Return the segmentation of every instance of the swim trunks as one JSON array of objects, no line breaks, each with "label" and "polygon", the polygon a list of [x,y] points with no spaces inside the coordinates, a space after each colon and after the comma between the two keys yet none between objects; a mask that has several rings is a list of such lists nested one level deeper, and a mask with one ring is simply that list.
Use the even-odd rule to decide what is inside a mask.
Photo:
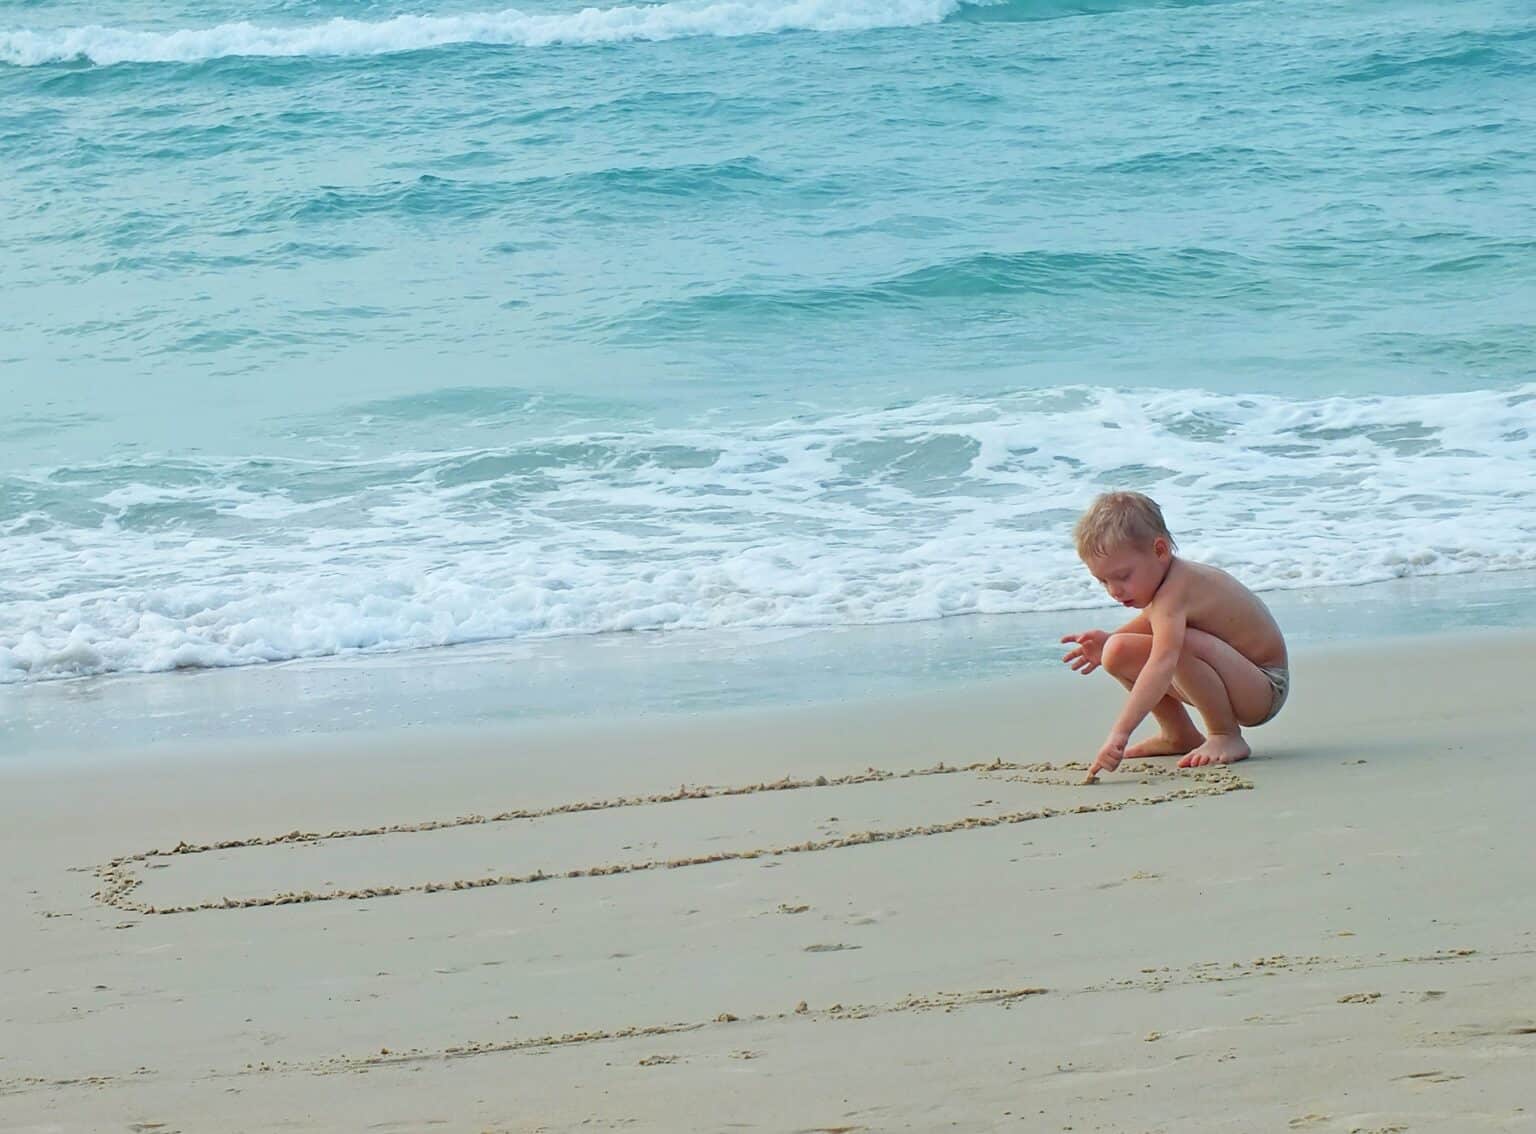
[{"label": "swim trunks", "polygon": [[1274,719],[1282,709],[1288,697],[1290,678],[1287,664],[1269,667],[1258,667],[1271,684],[1273,698],[1269,713],[1254,726],[1265,724]]}]

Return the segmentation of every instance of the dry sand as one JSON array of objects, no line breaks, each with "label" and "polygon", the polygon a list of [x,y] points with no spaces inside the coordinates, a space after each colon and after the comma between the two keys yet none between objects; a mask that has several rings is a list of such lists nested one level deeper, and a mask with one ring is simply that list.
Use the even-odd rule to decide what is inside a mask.
[{"label": "dry sand", "polygon": [[1078,783],[1114,708],[1111,683],[1063,674],[904,701],[495,734],[405,735],[270,751],[158,754],[0,771],[0,1131],[721,1130],[1423,1131],[1536,1130],[1536,870],[1527,817],[1536,794],[1536,635],[1398,641],[1297,660],[1295,693],[1280,720],[1251,734],[1257,757],[1228,771],[1174,772],[1170,760],[1130,766],[1090,787]]}]

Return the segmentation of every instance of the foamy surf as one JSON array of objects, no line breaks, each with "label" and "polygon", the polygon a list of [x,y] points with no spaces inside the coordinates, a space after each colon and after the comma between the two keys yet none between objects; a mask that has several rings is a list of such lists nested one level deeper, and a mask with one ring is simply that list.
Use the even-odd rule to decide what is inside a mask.
[{"label": "foamy surf", "polygon": [[665,40],[695,36],[736,37],[796,31],[841,32],[938,24],[962,5],[959,0],[729,0],[722,2],[682,2],[583,9],[575,12],[531,13],[516,9],[458,15],[401,15],[375,22],[339,17],[314,25],[264,26],[242,22],[158,32],[95,25],[46,31],[0,29],[0,62],[22,67],[83,60],[101,66],[129,63],[193,63],[228,57],[376,56],[471,44],[535,48]]},{"label": "foamy surf", "polygon": [[1075,559],[1067,532],[1078,508],[1107,485],[1144,488],[1160,499],[1187,554],[1226,567],[1260,590],[1344,586],[1400,577],[1536,568],[1536,385],[1508,391],[1304,400],[1173,390],[1055,389],[983,399],[933,399],[889,410],[796,418],[776,424],[553,436],[498,448],[325,462],[195,458],[44,470],[8,479],[0,495],[8,572],[0,587],[0,682],[257,663],[349,653],[638,630],[837,626],[1093,607],[1104,600]]}]

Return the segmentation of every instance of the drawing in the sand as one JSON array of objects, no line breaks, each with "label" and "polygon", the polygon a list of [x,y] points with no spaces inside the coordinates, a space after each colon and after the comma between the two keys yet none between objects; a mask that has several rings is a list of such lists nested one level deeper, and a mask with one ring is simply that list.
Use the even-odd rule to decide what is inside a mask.
[{"label": "drawing in the sand", "polygon": [[[1242,791],[1253,785],[1223,769],[1211,769],[1189,782],[1091,803],[1051,806],[1032,799],[1008,801],[1001,790],[982,804],[947,797],[919,804],[920,814],[902,813],[884,823],[879,813],[898,801],[872,808],[844,799],[838,810],[872,826],[846,832],[823,829],[817,836],[803,837],[807,819],[776,806],[771,817],[792,832],[767,844],[691,853],[685,844],[671,855],[587,864],[550,865],[531,870],[418,880],[380,879],[344,887],[319,883],[312,888],[234,897],[218,863],[189,885],[218,895],[172,894],[151,901],[138,898],[147,869],[161,870],[199,857],[239,851],[322,848],[354,840],[459,832],[466,835],[514,823],[699,801],[720,807],[729,801],[778,793],[868,790],[904,781],[937,784],[957,780],[1062,789],[1083,765],[994,761],[957,766],[942,763],[898,772],[872,768],[857,773],[794,778],[738,785],[682,786],[664,793],[572,802],[541,808],[518,808],[497,813],[320,832],[291,831],[277,835],[227,839],[195,844],[182,841],[167,850],[154,849],[118,856],[95,870],[102,886],[94,895],[101,903],[135,914],[171,914],[334,901],[360,901],[411,894],[429,894],[683,868],[721,862],[798,855],[1005,826],[1072,815],[1093,814]],[[1141,777],[1122,786],[1147,787],[1171,775],[1170,769],[1148,764],[1131,769]],[[677,821],[656,816],[651,834],[677,836]],[[176,870],[155,876],[155,892],[176,891]],[[463,870],[485,848],[479,846],[460,855]],[[312,860],[304,866],[332,875],[334,868]],[[722,816],[724,829],[737,829],[741,817]],[[429,869],[442,859],[422,856],[420,869]],[[930,815],[936,807],[947,812],[942,818]],[[593,853],[589,842],[581,852]]]}]

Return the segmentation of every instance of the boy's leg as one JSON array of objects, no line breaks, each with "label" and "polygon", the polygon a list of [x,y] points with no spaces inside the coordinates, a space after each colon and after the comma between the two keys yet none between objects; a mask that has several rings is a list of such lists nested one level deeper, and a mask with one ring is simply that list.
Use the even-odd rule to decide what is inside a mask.
[{"label": "boy's leg", "polygon": [[[1131,759],[1173,755],[1182,756],[1198,748],[1206,739],[1193,722],[1175,690],[1171,690],[1151,711],[1160,728],[1160,735],[1127,747],[1126,757]],[[1106,643],[1103,654],[1103,667],[1129,691],[1149,657],[1152,643],[1151,635],[1121,633],[1113,635]]]},{"label": "boy's leg", "polygon": [[[1251,754],[1241,736],[1240,721],[1256,722],[1269,713],[1274,691],[1261,670],[1226,642],[1204,631],[1188,629],[1174,677],[1172,693],[1201,712],[1209,735],[1180,760],[1181,767],[1234,762]],[[1104,664],[1123,683],[1133,683],[1150,654],[1152,639],[1146,635],[1113,635],[1105,647]],[[1169,727],[1159,715],[1159,723]]]},{"label": "boy's leg", "polygon": [[1175,680],[1193,705],[1199,710],[1207,726],[1208,740],[1180,760],[1180,767],[1196,767],[1216,763],[1232,763],[1246,758],[1252,751],[1241,735],[1241,723],[1256,723],[1268,715],[1274,696],[1269,680],[1260,669],[1224,640],[1202,631],[1188,629]]}]

